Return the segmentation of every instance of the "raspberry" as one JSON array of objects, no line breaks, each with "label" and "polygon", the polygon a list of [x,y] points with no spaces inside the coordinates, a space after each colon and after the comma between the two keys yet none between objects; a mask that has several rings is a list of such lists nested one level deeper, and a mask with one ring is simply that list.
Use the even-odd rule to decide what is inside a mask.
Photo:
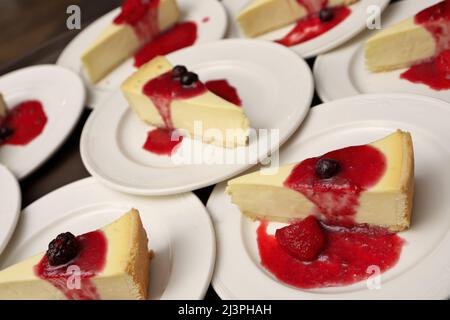
[{"label": "raspberry", "polygon": [[288,254],[301,261],[310,261],[315,260],[326,247],[326,236],[322,228],[317,220],[314,216],[308,216],[308,217],[299,222],[277,230],[275,235],[278,242],[283,249],[287,251]]}]

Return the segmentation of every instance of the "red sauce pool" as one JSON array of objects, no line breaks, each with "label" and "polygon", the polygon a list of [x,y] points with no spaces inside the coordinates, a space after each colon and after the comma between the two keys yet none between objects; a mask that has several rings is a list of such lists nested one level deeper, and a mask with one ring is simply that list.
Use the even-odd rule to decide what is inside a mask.
[{"label": "red sauce pool", "polygon": [[369,278],[372,274],[369,268],[374,266],[383,272],[393,267],[399,259],[404,241],[400,237],[381,228],[362,226],[357,226],[349,229],[323,225],[327,238],[327,246],[317,259],[311,262],[303,262],[294,258],[280,246],[274,235],[267,234],[267,222],[263,220],[257,230],[257,242],[262,265],[278,279],[287,284],[304,289],[349,285]]},{"label": "red sauce pool", "polygon": [[170,156],[177,148],[182,141],[184,137],[176,134],[174,130],[162,128],[157,128],[148,132],[147,139],[143,147],[146,150],[152,153],[159,155],[166,155]]},{"label": "red sauce pool", "polygon": [[10,110],[7,115],[3,123],[6,126],[13,130],[13,134],[5,140],[4,139],[3,144],[22,146],[28,144],[41,134],[44,129],[47,122],[47,118],[42,105],[38,100],[29,100],[21,103]]},{"label": "red sauce pool", "polygon": [[[446,90],[450,89],[450,74],[442,71],[436,65],[436,61],[434,58],[433,60],[412,66],[406,71],[400,75],[401,78],[409,81],[413,83],[418,83],[426,85],[432,89],[437,90]],[[447,65],[450,67],[450,64]]]},{"label": "red sauce pool", "polygon": [[[48,262],[46,254],[35,268],[35,272],[38,277],[49,282],[60,291],[70,300],[96,300],[100,299],[95,285],[90,279],[102,271],[106,263],[107,241],[102,231],[95,231],[76,237],[80,246],[80,251],[79,255],[67,264],[60,266],[51,266]],[[80,285],[78,289],[71,280],[76,278],[79,275]],[[68,268],[75,266],[79,269],[80,273],[76,274]]]}]

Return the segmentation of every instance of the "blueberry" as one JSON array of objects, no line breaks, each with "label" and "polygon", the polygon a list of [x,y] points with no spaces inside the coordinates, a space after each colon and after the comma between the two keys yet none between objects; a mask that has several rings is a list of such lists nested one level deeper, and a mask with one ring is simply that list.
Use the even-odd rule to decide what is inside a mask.
[{"label": "blueberry", "polygon": [[184,74],[183,74],[181,78],[181,84],[184,86],[190,86],[199,80],[199,79],[198,75],[192,72],[188,72]]},{"label": "blueberry", "polygon": [[341,167],[338,161],[332,159],[326,158],[322,158],[324,159],[321,159],[316,163],[315,170],[317,176],[322,179],[328,179],[334,176],[340,171]]},{"label": "blueberry", "polygon": [[0,126],[0,143],[1,143],[7,139],[11,136],[13,135],[14,131],[13,129],[7,126]]},{"label": "blueberry", "polygon": [[320,10],[319,14],[319,18],[321,22],[325,23],[331,21],[334,17],[334,13],[332,9],[328,8],[324,8]]},{"label": "blueberry", "polygon": [[172,77],[175,79],[180,79],[182,75],[188,72],[187,68],[186,67],[181,65],[176,65],[172,70]]},{"label": "blueberry", "polygon": [[48,261],[51,266],[55,266],[62,265],[67,263],[77,256],[79,250],[78,241],[76,237],[70,232],[66,232],[58,235],[55,239],[51,241],[48,247],[46,254]]}]

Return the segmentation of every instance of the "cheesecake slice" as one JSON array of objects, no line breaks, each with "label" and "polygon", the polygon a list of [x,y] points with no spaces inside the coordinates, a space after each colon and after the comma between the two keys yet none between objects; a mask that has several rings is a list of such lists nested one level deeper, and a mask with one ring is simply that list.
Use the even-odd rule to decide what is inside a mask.
[{"label": "cheesecake slice", "polygon": [[4,100],[3,96],[0,92],[0,125],[2,121],[6,116],[8,112],[7,106],[5,101]]},{"label": "cheesecake slice", "polygon": [[3,96],[0,92],[0,146],[3,144],[4,140],[8,138],[10,136],[11,132],[7,127],[5,124],[6,124],[6,120],[8,112],[8,109],[5,101],[4,100]]},{"label": "cheesecake slice", "polygon": [[248,144],[249,122],[242,108],[216,95],[208,90],[195,73],[189,72],[185,66],[173,66],[165,57],[159,56],[142,66],[122,84],[122,91],[130,106],[136,113],[141,120],[153,126],[171,129],[179,129],[194,138],[220,146],[232,148]]},{"label": "cheesecake slice", "polygon": [[[25,300],[73,299],[77,300],[112,299],[130,300],[147,298],[149,279],[149,266],[150,260],[147,235],[142,225],[138,211],[133,209],[118,220],[98,230],[75,237],[68,233],[62,234],[50,243],[48,252],[37,255],[0,271],[0,299]],[[66,262],[70,258],[70,254],[75,257]]]},{"label": "cheesecake slice", "polygon": [[87,75],[92,83],[96,83],[102,79],[119,65],[134,54],[145,44],[161,32],[165,31],[177,23],[180,18],[180,14],[179,9],[175,0],[126,0],[122,6],[121,12],[107,28],[103,30],[96,40],[92,43],[82,55],[81,59]]},{"label": "cheesecake slice", "polygon": [[322,9],[326,7],[333,7],[343,5],[349,5],[359,0],[254,0],[242,10],[236,19],[243,33],[248,37],[253,37],[281,28],[309,15],[316,14]]},{"label": "cheesecake slice", "polygon": [[414,16],[400,22],[388,28],[377,33],[366,42],[365,47],[365,56],[367,68],[372,72],[380,72],[409,67],[413,65],[428,61],[435,57],[444,51],[450,49],[450,1],[446,0],[423,10]]},{"label": "cheesecake slice", "polygon": [[307,159],[301,162],[280,167],[275,175],[266,174],[262,171],[249,174],[236,178],[228,182],[227,192],[231,197],[232,202],[238,206],[242,213],[254,219],[265,219],[282,222],[287,222],[314,214],[331,224],[342,225],[367,224],[385,227],[393,231],[400,231],[409,228],[412,208],[414,176],[414,164],[412,140],[409,133],[398,131],[384,138],[367,145],[349,147],[333,151],[319,157]]}]

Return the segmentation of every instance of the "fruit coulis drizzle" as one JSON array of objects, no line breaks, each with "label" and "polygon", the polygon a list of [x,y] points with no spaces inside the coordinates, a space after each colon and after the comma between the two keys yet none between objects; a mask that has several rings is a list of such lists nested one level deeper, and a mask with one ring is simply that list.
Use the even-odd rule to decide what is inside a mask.
[{"label": "fruit coulis drizzle", "polygon": [[197,24],[194,22],[185,22],[179,23],[168,30],[161,33],[159,26],[159,21],[158,8],[161,0],[151,0],[144,2],[141,0],[127,0],[122,5],[120,14],[114,20],[114,24],[127,24],[133,27],[136,34],[142,42],[147,43],[134,55],[134,66],[139,67],[159,55],[164,55],[194,44],[197,39]]},{"label": "fruit coulis drizzle", "polygon": [[416,23],[424,26],[433,36],[436,42],[436,50],[438,56],[429,61],[424,62],[410,67],[408,70],[401,74],[401,78],[414,83],[421,83],[426,85],[435,90],[450,90],[450,33],[442,31],[442,22],[446,24],[447,29],[450,29],[450,1],[446,0],[428,8],[418,13],[414,18]]},{"label": "fruit coulis drizzle", "polygon": [[183,139],[182,135],[177,134],[176,130],[173,130],[165,128],[155,128],[147,133],[147,138],[144,144],[143,149],[157,155],[161,155],[168,156],[172,155],[177,149],[181,143]]},{"label": "fruit coulis drizzle", "polygon": [[172,71],[171,70],[151,80],[144,85],[143,93],[152,100],[163,120],[166,128],[172,129],[174,128],[171,115],[171,104],[173,100],[193,98],[204,93],[207,89],[201,81],[197,81],[188,86],[183,86],[179,80],[175,80],[172,75]]},{"label": "fruit coulis drizzle", "polygon": [[47,118],[42,105],[38,100],[31,100],[29,101],[25,101],[16,106],[9,111],[6,117],[1,123],[3,130],[8,130],[10,134],[6,137],[1,138],[0,145],[4,144],[22,146],[29,143],[42,133],[47,122]]},{"label": "fruit coulis drizzle", "polygon": [[144,94],[148,96],[157,108],[164,121],[165,128],[157,128],[148,132],[147,139],[143,147],[145,150],[158,155],[164,155],[169,156],[176,151],[183,139],[183,136],[179,135],[174,128],[171,117],[171,112],[170,107],[172,100],[179,99],[184,99],[191,98],[203,93],[208,89],[217,95],[239,106],[241,105],[241,100],[235,87],[231,86],[226,79],[222,79],[209,81],[204,84],[199,81],[187,88],[181,85],[180,81],[173,79],[171,70],[161,76],[150,81],[144,86]]},{"label": "fruit coulis drizzle", "polygon": [[[102,271],[105,265],[107,249],[107,241],[102,231],[94,231],[77,237],[78,243],[80,248],[79,254],[69,262],[60,266],[50,266],[46,255],[42,258],[38,265],[35,266],[35,272],[38,277],[49,282],[64,294],[67,299],[74,300],[96,300],[100,299],[95,285],[90,279]],[[75,279],[78,275],[68,268],[75,266],[80,270],[79,279],[80,279],[79,288],[77,288]]]},{"label": "fruit coulis drizzle", "polygon": [[317,37],[325,33],[339,24],[344,20],[350,15],[351,11],[348,7],[344,6],[341,6],[328,9],[333,13],[333,17],[330,21],[322,22],[318,14],[311,14],[304,18],[298,21],[292,30],[285,36],[281,39],[274,41],[280,44],[290,47],[307,41]]},{"label": "fruit coulis drizzle", "polygon": [[[379,181],[386,169],[385,156],[375,148],[367,145],[350,147],[330,152],[321,157],[306,159],[295,167],[284,183],[285,186],[299,192],[316,205],[316,210],[311,214],[322,217],[321,229],[326,240],[325,249],[312,261],[299,260],[294,253],[304,249],[301,245],[281,241],[274,236],[267,233],[267,221],[262,221],[257,231],[257,240],[262,265],[281,281],[300,288],[313,288],[348,285],[369,278],[368,267],[374,265],[382,272],[394,266],[400,256],[403,240],[395,234],[384,228],[355,224],[354,217],[358,204],[360,194]],[[340,164],[340,171],[332,177],[327,179],[320,179],[316,173],[316,164],[322,159],[334,159]],[[311,216],[301,221],[292,223],[288,228],[291,233],[308,219],[315,218]],[[313,235],[311,241],[317,240],[317,236]],[[307,242],[307,247],[311,248],[312,244]]]},{"label": "fruit coulis drizzle", "polygon": [[238,106],[242,106],[242,102],[240,97],[236,88],[229,83],[226,79],[220,79],[216,80],[211,80],[206,82],[205,85],[209,91],[210,91],[228,101]]},{"label": "fruit coulis drizzle", "polygon": [[165,55],[180,49],[193,45],[197,39],[197,24],[194,22],[183,22],[176,25],[167,31],[157,36],[141,48],[134,56],[134,66],[139,67],[159,55]]},{"label": "fruit coulis drizzle", "polygon": [[[329,152],[320,157],[306,159],[296,166],[284,183],[285,186],[302,194],[316,205],[317,209],[314,213],[323,215],[328,222],[337,225],[351,226],[354,222],[353,218],[358,205],[359,195],[369,187],[375,184],[383,175],[386,169],[386,164],[384,155],[377,149],[368,145],[354,146]],[[321,159],[332,159],[339,162],[341,169],[339,173],[329,179],[321,179],[316,175],[315,170],[316,164]]]},{"label": "fruit coulis drizzle", "polygon": [[113,22],[118,25],[125,24],[132,26],[137,36],[143,41],[150,41],[154,36],[160,32],[159,27],[159,21],[158,8],[161,0],[149,0],[145,2],[141,0],[126,0],[122,5],[120,14],[115,18]]},{"label": "fruit coulis drizzle", "polygon": [[403,240],[395,234],[387,232],[383,229],[378,229],[371,227],[340,228],[322,224],[327,243],[325,250],[321,252],[318,258],[310,262],[304,262],[295,258],[282,248],[275,236],[267,233],[267,222],[263,220],[257,230],[257,239],[261,263],[265,267],[278,279],[290,285],[304,289],[347,285],[367,279],[372,275],[368,270],[369,266],[377,266],[381,273],[394,266],[400,257]]}]

